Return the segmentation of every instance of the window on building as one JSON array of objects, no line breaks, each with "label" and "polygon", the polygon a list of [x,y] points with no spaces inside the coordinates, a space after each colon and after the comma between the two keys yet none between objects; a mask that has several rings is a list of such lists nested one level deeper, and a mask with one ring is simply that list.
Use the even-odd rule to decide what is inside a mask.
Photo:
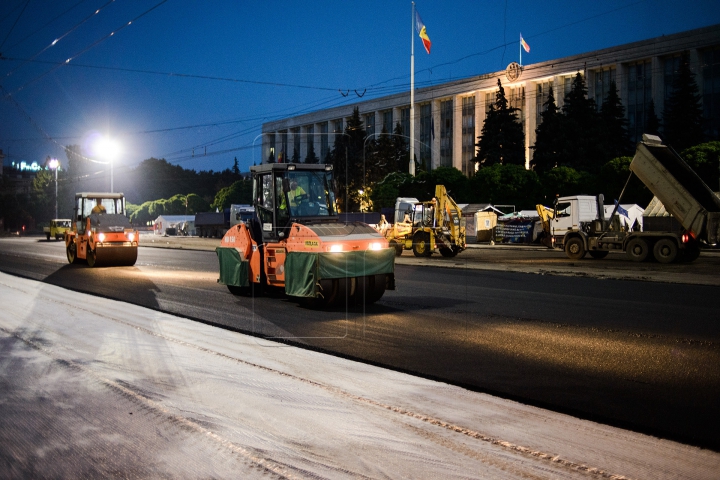
[{"label": "window on building", "polygon": [[301,141],[300,128],[299,127],[291,129],[293,137],[293,152],[290,152],[289,159],[293,161],[295,160],[300,161]]},{"label": "window on building", "polygon": [[[550,89],[553,88],[553,82],[551,79],[550,81],[540,82],[536,84],[536,126],[539,126],[542,122],[542,114],[546,109],[545,105],[548,100],[549,94]],[[555,93],[552,95],[555,96]],[[556,104],[557,106],[557,99]]]},{"label": "window on building", "polygon": [[373,136],[375,133],[375,112],[368,114],[364,115],[366,134],[368,136]]},{"label": "window on building", "polygon": [[720,48],[702,52],[702,63],[701,67],[702,85],[702,98],[705,133],[710,139],[720,139]]},{"label": "window on building", "polygon": [[408,136],[410,135],[410,107],[406,107],[401,109],[401,117],[400,122],[402,130],[403,135]]},{"label": "window on building", "polygon": [[474,171],[474,163],[472,160],[475,156],[475,97],[462,97],[462,170],[466,175],[471,176]]},{"label": "window on building", "polygon": [[280,138],[280,150],[277,154],[277,159],[278,163],[283,163],[287,162],[288,154],[287,156],[288,148],[288,130],[283,130],[279,132]]},{"label": "window on building", "polygon": [[329,151],[329,147],[328,122],[323,122],[319,124],[320,136],[320,159],[321,163],[323,163]]},{"label": "window on building", "polygon": [[276,137],[275,133],[271,133],[267,135],[268,141],[268,156],[266,160],[271,163],[277,161],[276,154]]},{"label": "window on building", "polygon": [[682,57],[681,55],[672,56],[664,58],[664,83],[663,112],[668,101],[673,92],[672,84],[679,70]]},{"label": "window on building", "polygon": [[440,166],[452,166],[453,141],[453,100],[440,101]]},{"label": "window on building", "polygon": [[386,110],[382,112],[382,128],[385,132],[390,134],[393,133],[393,114],[392,110]]},{"label": "window on building", "polygon": [[341,119],[337,120],[335,120],[334,125],[334,133],[341,133],[344,131],[343,128],[343,120]]},{"label": "window on building", "polygon": [[616,68],[614,67],[594,71],[594,98],[598,111],[600,110],[602,105],[608,94],[611,84],[616,78]]},{"label": "window on building", "polygon": [[651,61],[647,60],[628,65],[628,90],[627,103],[628,131],[632,142],[636,142],[640,140],[647,125],[647,116],[650,102],[652,98],[652,74]]},{"label": "window on building", "polygon": [[525,86],[515,88],[509,88],[505,89],[506,97],[508,101],[508,107],[517,109],[516,113],[519,121],[523,126],[525,123]]},{"label": "window on building", "polygon": [[420,105],[420,144],[419,146],[420,154],[418,158],[421,166],[427,171],[431,171],[432,161],[432,137],[434,137],[432,116],[432,105],[427,103]]},{"label": "window on building", "polygon": [[306,137],[305,139],[306,147],[305,151],[307,156],[310,153],[311,149],[314,151],[314,142],[315,138],[314,131],[314,125],[310,125],[305,127]]}]

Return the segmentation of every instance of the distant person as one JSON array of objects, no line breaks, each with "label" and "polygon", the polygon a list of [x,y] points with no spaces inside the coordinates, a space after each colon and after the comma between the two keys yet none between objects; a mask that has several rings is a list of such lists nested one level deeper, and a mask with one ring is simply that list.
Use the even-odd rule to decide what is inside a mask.
[{"label": "distant person", "polygon": [[388,228],[389,227],[389,223],[386,219],[385,215],[381,213],[381,217],[377,225],[378,230],[382,233],[384,233]]},{"label": "distant person", "polygon": [[290,204],[291,208],[297,207],[300,201],[306,197],[307,195],[303,188],[299,186],[296,180],[292,180],[290,186],[290,190],[288,193],[288,197]]}]

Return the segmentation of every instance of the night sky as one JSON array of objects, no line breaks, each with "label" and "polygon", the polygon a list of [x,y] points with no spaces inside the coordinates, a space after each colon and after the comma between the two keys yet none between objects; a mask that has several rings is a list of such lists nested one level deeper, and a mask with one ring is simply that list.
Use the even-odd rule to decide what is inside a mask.
[{"label": "night sky", "polygon": [[163,158],[189,169],[216,171],[231,167],[236,156],[243,171],[259,160],[260,135],[262,122],[359,101],[355,91],[364,95],[363,100],[409,90],[411,33],[415,43],[416,86],[420,87],[504,69],[511,61],[518,61],[520,32],[532,50],[522,56],[525,65],[720,23],[719,1],[530,1],[418,1],[416,5],[432,42],[431,55],[425,53],[418,35],[413,33],[410,1],[314,1],[70,0],[5,0],[0,3],[0,147],[10,161],[43,162],[48,155],[66,161],[63,145],[86,143],[98,133],[116,139],[123,147],[118,162],[131,167],[150,157]]}]

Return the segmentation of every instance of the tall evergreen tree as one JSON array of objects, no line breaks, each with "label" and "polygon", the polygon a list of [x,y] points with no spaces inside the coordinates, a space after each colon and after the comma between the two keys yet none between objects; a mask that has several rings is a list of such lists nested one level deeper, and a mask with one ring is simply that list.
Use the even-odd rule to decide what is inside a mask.
[{"label": "tall evergreen tree", "polygon": [[307,154],[305,159],[305,163],[312,164],[317,164],[319,163],[319,159],[316,154],[315,151],[313,142],[308,143],[308,149]]},{"label": "tall evergreen tree", "polygon": [[359,206],[359,200],[358,191],[364,184],[363,155],[364,140],[366,135],[360,115],[358,107],[354,107],[352,116],[348,119],[345,129],[344,135],[337,135],[329,157],[330,162],[333,166],[334,174],[338,184],[338,204],[343,212],[356,211]]},{"label": "tall evergreen tree", "polygon": [[536,129],[536,140],[533,149],[533,157],[530,163],[532,169],[539,173],[547,171],[553,168],[567,163],[564,153],[563,139],[562,116],[556,104],[552,87],[550,87],[547,100],[543,105],[543,111],[541,114],[541,122]]},{"label": "tall evergreen tree", "polygon": [[654,101],[651,99],[648,106],[647,117],[646,133],[659,136],[661,127],[659,118],[657,116],[655,109]]},{"label": "tall evergreen tree", "polygon": [[704,135],[702,128],[702,108],[699,90],[694,78],[695,74],[691,71],[688,56],[684,54],[680,62],[680,67],[672,83],[672,92],[667,102],[664,114],[664,139],[666,144],[670,145],[677,151],[685,149],[702,143]]},{"label": "tall evergreen tree", "polygon": [[241,172],[240,171],[238,162],[237,157],[234,157],[234,161],[232,169],[233,174],[236,175],[240,175]]},{"label": "tall evergreen tree", "polygon": [[300,154],[298,148],[294,147],[293,150],[293,154],[291,160],[292,163],[300,163]]},{"label": "tall evergreen tree", "polygon": [[583,75],[579,71],[573,80],[571,89],[565,97],[563,108],[563,128],[565,136],[566,159],[567,165],[578,170],[582,170],[594,173],[600,170],[600,166],[608,159],[604,159],[600,136],[600,124],[596,106],[594,100],[587,98],[587,89]]},{"label": "tall evergreen tree", "polygon": [[517,108],[509,107],[500,79],[498,79],[498,89],[495,103],[491,105],[476,146],[478,150],[475,160],[482,167],[498,164],[510,164],[525,165],[524,133],[521,125],[518,120]]},{"label": "tall evergreen tree", "polygon": [[602,127],[601,132],[604,154],[607,160],[613,159],[618,157],[630,155],[633,149],[630,140],[628,132],[628,122],[625,116],[625,109],[621,102],[615,81],[612,81],[606,98],[605,98],[601,107],[601,117]]},{"label": "tall evergreen tree", "polygon": [[406,136],[399,121],[395,124],[394,134],[392,137],[393,148],[394,166],[397,171],[405,173],[405,172],[409,172],[409,152],[408,143],[405,137]]}]

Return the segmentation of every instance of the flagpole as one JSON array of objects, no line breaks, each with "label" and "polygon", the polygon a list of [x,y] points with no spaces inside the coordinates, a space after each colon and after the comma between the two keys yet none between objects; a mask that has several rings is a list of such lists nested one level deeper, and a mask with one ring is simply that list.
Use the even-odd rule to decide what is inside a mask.
[{"label": "flagpole", "polygon": [[414,33],[415,25],[415,3],[412,1],[411,28],[411,68],[410,113],[410,127],[409,172],[411,176],[415,175],[414,155],[415,145],[414,136],[415,138],[414,111],[414,39],[415,31]]},{"label": "flagpole", "polygon": [[[523,51],[522,41],[520,41],[519,44],[519,58],[520,60],[519,65],[522,66],[522,49]],[[520,37],[522,40],[522,36],[520,33]]]}]

